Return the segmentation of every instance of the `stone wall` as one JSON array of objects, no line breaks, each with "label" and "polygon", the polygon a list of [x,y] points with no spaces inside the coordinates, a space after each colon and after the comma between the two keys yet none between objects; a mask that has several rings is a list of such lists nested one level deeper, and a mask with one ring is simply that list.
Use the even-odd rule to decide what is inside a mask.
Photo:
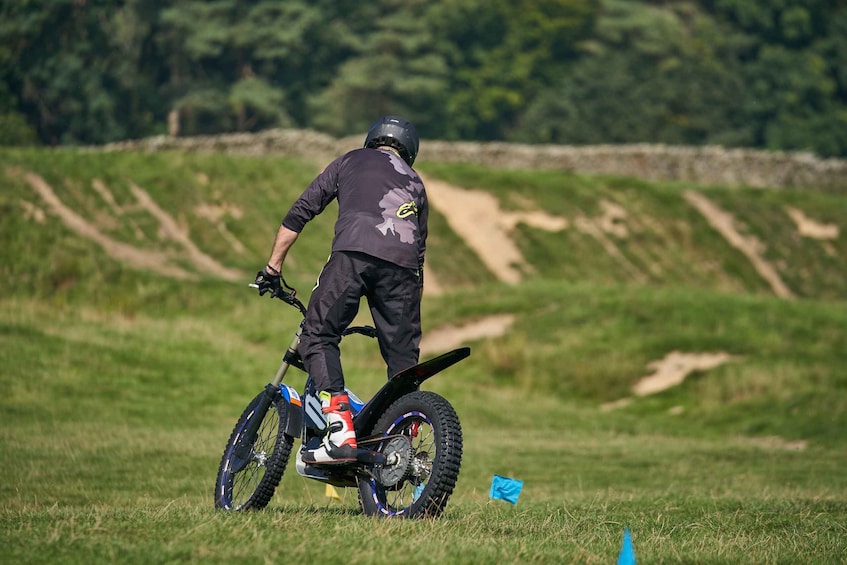
[{"label": "stone wall", "polygon": [[[522,168],[564,170],[582,173],[625,176],[654,180],[778,188],[782,187],[811,188],[847,194],[847,159],[822,159],[810,153],[792,152],[774,152],[744,149],[727,149],[715,146],[691,147],[640,144],[632,145],[568,146],[546,145],[528,145],[501,143],[450,142],[422,140],[419,162],[470,162],[504,168]],[[109,144],[101,148],[108,151],[127,150],[151,151],[172,150],[216,152],[247,155],[280,155],[304,158],[324,162],[361,145],[364,135],[338,139],[312,131],[277,129],[253,134],[230,134],[184,138],[163,136]]]}]

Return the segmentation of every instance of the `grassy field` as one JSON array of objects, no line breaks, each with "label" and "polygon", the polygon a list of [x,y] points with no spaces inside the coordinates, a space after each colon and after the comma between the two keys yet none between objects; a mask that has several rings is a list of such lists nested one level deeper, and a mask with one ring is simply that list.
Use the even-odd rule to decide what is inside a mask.
[{"label": "grassy field", "polygon": [[[0,545],[5,563],[210,563],[246,559],[277,563],[311,559],[334,563],[613,563],[629,527],[639,563],[847,563],[847,324],[844,235],[823,245],[788,234],[784,206],[798,207],[822,221],[847,225],[843,196],[693,186],[744,218],[748,231],[769,242],[769,256],[800,298],[775,299],[753,270],[679,198],[680,187],[633,181],[429,165],[427,173],[461,185],[489,190],[508,206],[512,186],[560,215],[592,210],[592,194],[626,204],[649,230],[619,246],[634,265],[653,256],[661,266],[650,280],[634,283],[614,264],[598,256],[589,239],[571,230],[557,252],[554,235],[520,227],[515,237],[537,272],[520,285],[504,285],[475,274],[482,267],[455,234],[444,230],[432,241],[432,268],[449,292],[426,299],[424,318],[428,329],[503,312],[517,319],[505,336],[470,342],[472,357],[424,385],[450,399],[462,420],[466,447],[459,483],[440,521],[385,521],[360,516],[355,491],[341,491],[341,501],[327,498],[323,486],[288,472],[270,506],[263,512],[230,515],[213,510],[213,488],[221,452],[237,415],[273,372],[297,322],[297,312],[253,294],[245,285],[265,258],[279,216],[316,171],[316,166],[283,160],[171,154],[105,154],[35,151],[0,152],[2,271],[0,307],[0,409],[4,425],[0,434]],[[630,388],[652,361],[671,351],[727,351],[734,360],[718,368],[693,374],[681,386],[607,410],[609,403],[631,396]],[[64,225],[35,191],[28,173],[37,173],[66,205],[111,240],[149,251],[189,276],[168,276],[115,259],[106,248]],[[350,337],[343,350],[349,384],[364,398],[378,388],[385,377],[374,342]],[[326,256],[332,223],[323,218],[298,241],[289,281],[306,290]],[[180,241],[162,235],[162,223],[139,203],[133,184],[143,189],[189,233],[198,250],[247,278],[227,280],[198,262]],[[494,473],[525,481],[518,505],[487,499]],[[215,204],[223,220],[199,213],[198,203]],[[108,188],[115,204],[93,187],[96,179]]]}]

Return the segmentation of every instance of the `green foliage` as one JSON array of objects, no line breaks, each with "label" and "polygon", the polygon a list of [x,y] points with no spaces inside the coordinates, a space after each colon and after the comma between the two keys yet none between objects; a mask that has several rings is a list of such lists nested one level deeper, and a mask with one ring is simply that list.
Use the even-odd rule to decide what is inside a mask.
[{"label": "green foliage", "polygon": [[438,135],[448,139],[472,139],[495,140],[505,138],[522,113],[523,109],[542,87],[547,86],[565,70],[564,65],[574,53],[574,45],[589,33],[590,25],[598,10],[598,2],[589,0],[534,0],[523,2],[465,0],[443,4],[433,9],[434,28],[438,31],[440,49],[444,52],[450,68],[454,69],[446,103],[450,112]]},{"label": "green foliage", "polygon": [[[150,21],[133,12],[136,2],[119,7],[108,1],[82,2],[60,0],[56,2],[4,2],[0,37],[4,46],[4,64],[0,67],[4,81],[11,85],[20,105],[19,109],[35,126],[42,141],[52,144],[96,143],[144,134],[150,131],[157,100],[151,97],[156,77],[142,71],[150,62],[141,58],[142,46],[138,38]],[[131,20],[127,15],[128,11],[134,13]]]},{"label": "green foliage", "polygon": [[719,15],[729,19],[744,31],[759,36],[768,43],[783,43],[795,47],[809,44],[826,31],[827,19],[833,8],[838,8],[838,3],[830,0],[773,0],[751,3],[740,0],[711,0],[707,3]]},{"label": "green foliage", "polygon": [[35,145],[37,142],[37,137],[35,132],[31,126],[27,123],[25,117],[17,113],[8,113],[6,114],[0,114],[0,145],[7,146],[22,146]]},{"label": "green foliage", "polygon": [[[573,65],[559,66],[567,59],[532,63],[532,50],[504,43],[507,53],[497,53],[497,44],[468,45],[477,19],[456,17],[467,29],[458,27],[463,53],[486,61],[480,53],[491,54],[494,67],[480,66],[456,94],[470,103],[453,102],[450,107],[458,110],[449,126],[464,128],[456,135],[481,139],[507,138],[530,142],[560,143],[657,142],[673,144],[719,144],[733,146],[761,146],[774,149],[805,149],[825,155],[843,155],[843,146],[844,90],[838,95],[832,88],[832,76],[840,74],[841,49],[837,45],[843,10],[829,15],[830,6],[820,3],[808,9],[802,7],[774,8],[765,19],[780,19],[785,29],[779,37],[791,57],[810,59],[783,66],[770,60],[767,49],[770,35],[751,35],[757,26],[713,17],[693,3],[678,2],[654,6],[648,3],[606,1],[593,29],[580,44],[584,52]],[[520,108],[514,131],[473,132],[462,124],[484,124],[487,119],[496,119],[499,128],[509,121],[510,104]],[[534,84],[518,74],[515,89],[503,81],[515,76],[502,66],[512,60],[535,77],[550,76],[556,80]],[[757,74],[766,67],[775,79],[763,80]],[[573,31],[566,35],[577,41],[583,37]],[[502,28],[497,36],[508,37]],[[544,76],[539,69],[552,71]],[[811,43],[809,32],[817,39]]]},{"label": "green foliage", "polygon": [[440,98],[446,86],[445,80],[448,70],[443,59],[437,51],[437,43],[426,16],[431,4],[428,0],[403,1],[383,0],[364,4],[356,12],[361,21],[370,23],[352,47],[354,54],[337,68],[337,75],[320,95],[313,99],[311,105],[313,123],[317,128],[337,134],[365,131],[377,116],[387,114],[401,114],[416,123],[421,132],[433,131],[444,114],[438,111]]},{"label": "green foliage", "polygon": [[574,144],[653,142],[695,145],[707,144],[754,145],[750,124],[737,105],[747,90],[737,58],[746,41],[730,28],[719,25],[688,4],[660,8],[640,3],[609,1],[591,39],[583,44],[586,54],[550,88],[542,92],[527,109],[524,122],[516,134],[521,140]]},{"label": "green foliage", "polygon": [[772,149],[803,149],[826,155],[836,154],[844,141],[847,122],[847,106],[832,101],[837,85],[825,60],[816,53],[792,51],[778,46],[763,48],[757,61],[747,66],[748,82],[752,87],[746,113],[765,126],[759,134],[762,145]]},{"label": "green foliage", "polygon": [[361,133],[378,114],[400,113],[415,122],[424,138],[521,141],[532,143],[622,143],[713,144],[810,151],[826,156],[847,156],[847,9],[829,0],[802,1],[676,0],[669,2],[605,0],[450,0],[398,2],[232,0],[165,2],[151,0],[2,2],[0,73],[9,92],[0,94],[0,110],[25,116],[44,144],[89,144],[164,133],[186,135],[294,126],[344,135]]},{"label": "green foliage", "polygon": [[274,88],[267,82],[260,78],[250,77],[241,80],[233,85],[229,92],[228,102],[237,119],[236,130],[241,131],[246,131],[254,129],[258,123],[262,123],[263,116],[270,123],[278,125],[286,125],[287,117],[283,110],[284,104],[284,94],[279,90]]},{"label": "green foliage", "polygon": [[289,118],[283,107],[284,92],[270,81],[254,76],[251,53],[256,47],[256,37],[267,38],[267,32],[261,28],[273,24],[272,20],[255,18],[254,11],[263,11],[261,4],[220,0],[213,2],[194,1],[177,3],[161,12],[163,32],[159,38],[162,48],[167,52],[170,71],[170,89],[175,99],[172,108],[186,118],[180,126],[183,133],[212,133],[222,131],[239,131],[286,124]]}]

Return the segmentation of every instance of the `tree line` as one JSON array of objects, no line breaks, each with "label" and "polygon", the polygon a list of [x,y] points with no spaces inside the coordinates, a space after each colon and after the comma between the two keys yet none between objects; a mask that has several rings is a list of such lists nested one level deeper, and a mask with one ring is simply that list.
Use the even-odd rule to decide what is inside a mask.
[{"label": "tree line", "polygon": [[309,128],[340,136],[362,132],[378,114],[399,113],[415,122],[423,138],[568,144],[628,143],[705,144],[785,150],[808,150],[824,156],[847,156],[847,3],[837,0],[325,0],[0,0],[0,144],[93,144],[160,134],[183,135],[256,131],[273,127]]}]

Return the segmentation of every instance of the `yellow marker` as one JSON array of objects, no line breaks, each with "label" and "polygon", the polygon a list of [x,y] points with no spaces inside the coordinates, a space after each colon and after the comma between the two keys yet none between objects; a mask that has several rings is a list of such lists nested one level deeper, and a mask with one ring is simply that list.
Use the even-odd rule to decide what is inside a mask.
[{"label": "yellow marker", "polygon": [[338,493],[335,488],[331,485],[330,484],[326,484],[325,492],[325,496],[332,499],[336,500],[340,500],[340,497]]}]

